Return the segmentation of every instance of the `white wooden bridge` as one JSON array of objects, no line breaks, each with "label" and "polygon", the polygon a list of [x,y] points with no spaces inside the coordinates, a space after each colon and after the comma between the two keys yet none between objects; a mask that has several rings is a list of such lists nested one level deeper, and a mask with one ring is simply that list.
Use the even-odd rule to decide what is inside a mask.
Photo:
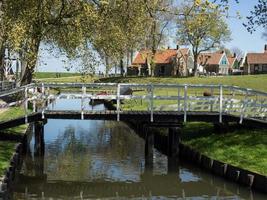
[{"label": "white wooden bridge", "polygon": [[[250,89],[247,89],[234,86],[220,85],[182,84],[135,84],[97,83],[92,83],[88,84],[82,83],[37,83],[0,93],[0,99],[9,99],[9,101],[0,105],[2,107],[8,107],[23,104],[25,109],[25,116],[23,116],[25,123],[29,122],[27,117],[38,114],[43,118],[55,117],[57,114],[64,118],[64,113],[69,119],[72,114],[76,119],[79,114],[81,119],[92,118],[87,116],[112,115],[111,120],[116,114],[116,120],[120,121],[122,116],[128,115],[128,119],[132,115],[135,117],[139,115],[145,115],[152,122],[157,121],[159,115],[165,115],[168,119],[168,112],[173,114],[169,116],[175,118],[175,112],[182,122],[192,121],[192,114],[199,117],[193,121],[198,119],[202,122],[201,117],[205,118],[205,114],[211,116],[213,122],[223,123],[227,116],[241,124],[246,120],[254,121],[267,125],[267,93]],[[81,106],[79,110],[58,111],[54,110],[50,110],[48,105],[58,99],[77,99]],[[115,107],[115,111],[105,111],[85,110],[86,102],[99,100],[108,101],[113,103]],[[123,88],[131,88],[134,92],[131,94],[121,94]],[[32,110],[27,109],[31,103]],[[59,91],[65,91],[63,94]]]}]

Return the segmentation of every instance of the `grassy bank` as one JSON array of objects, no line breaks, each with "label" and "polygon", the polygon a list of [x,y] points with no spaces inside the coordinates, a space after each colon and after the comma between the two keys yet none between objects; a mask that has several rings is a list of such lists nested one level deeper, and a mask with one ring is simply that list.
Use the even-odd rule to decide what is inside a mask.
[{"label": "grassy bank", "polygon": [[52,78],[46,78],[34,79],[38,82],[49,82],[66,83],[77,83],[75,82],[79,83],[82,82],[89,83],[93,82],[97,79],[96,78],[89,76],[83,77],[79,75],[80,76],[70,76],[66,77]]},{"label": "grassy bank", "polygon": [[3,174],[8,166],[9,166],[10,158],[11,158],[13,153],[14,153],[14,150],[16,143],[14,142],[0,141],[0,177],[4,175]]},{"label": "grassy bank", "polygon": [[62,72],[35,72],[34,74],[34,78],[37,79],[53,78],[62,78],[67,77],[80,76],[80,73],[76,73]]},{"label": "grassy bank", "polygon": [[237,130],[231,133],[223,134],[219,135],[214,133],[213,129],[211,124],[203,123],[190,123],[184,127],[182,139],[183,143],[188,145],[211,158],[254,172],[264,175],[267,175],[267,130]]},{"label": "grassy bank", "polygon": [[165,84],[163,83],[184,84],[216,84],[231,85],[258,90],[267,92],[267,76],[266,74],[264,75],[256,75],[240,76],[236,76],[214,77],[194,77],[182,78],[178,78],[172,77],[174,78],[144,77],[120,77],[104,78],[99,80],[99,82],[106,82],[127,83],[142,83],[146,84],[153,83],[160,83]]},{"label": "grassy bank", "polygon": [[[14,153],[14,149],[15,145],[17,142],[9,141],[0,141],[0,177],[4,175],[3,174],[5,170],[9,165],[10,159],[13,153]],[[24,108],[22,107],[12,107],[8,109],[1,112],[0,117],[0,121],[4,121],[19,117],[24,116]],[[28,126],[28,125],[24,124],[26,125],[22,125],[3,130],[0,131],[0,134],[22,135],[24,134]]]}]

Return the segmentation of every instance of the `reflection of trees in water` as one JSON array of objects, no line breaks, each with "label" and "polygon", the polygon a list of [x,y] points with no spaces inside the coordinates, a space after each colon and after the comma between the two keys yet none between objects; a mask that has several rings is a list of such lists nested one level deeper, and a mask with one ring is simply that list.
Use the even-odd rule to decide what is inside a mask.
[{"label": "reflection of trees in water", "polygon": [[57,139],[51,143],[46,145],[46,168],[50,176],[54,179],[74,180],[81,179],[88,177],[88,171],[90,170],[90,166],[91,158],[90,153],[86,147],[86,146],[75,133],[75,127],[69,126],[65,128],[63,133],[58,135]]},{"label": "reflection of trees in water", "polygon": [[65,127],[64,131],[59,133],[55,140],[46,144],[46,169],[51,178],[56,179],[72,180],[76,179],[89,180],[94,177],[101,178],[108,177],[114,168],[120,168],[121,171],[139,171],[140,165],[140,160],[143,156],[144,151],[142,139],[139,138],[128,126],[123,123],[108,121],[99,121],[93,123],[89,130],[84,127],[80,126],[77,128],[71,125]]},{"label": "reflection of trees in water", "polygon": [[[106,121],[104,125],[99,130],[98,136],[100,141],[102,141],[102,145],[105,140],[105,138],[109,138],[108,145],[104,146],[104,148],[101,146],[98,148],[105,152],[103,153],[111,152],[113,153],[109,155],[111,155],[113,159],[125,160],[123,159],[140,159],[144,153],[144,144],[143,140],[136,135],[133,130],[128,127],[127,125],[121,122],[107,121]],[[106,136],[107,133],[110,136]]]}]

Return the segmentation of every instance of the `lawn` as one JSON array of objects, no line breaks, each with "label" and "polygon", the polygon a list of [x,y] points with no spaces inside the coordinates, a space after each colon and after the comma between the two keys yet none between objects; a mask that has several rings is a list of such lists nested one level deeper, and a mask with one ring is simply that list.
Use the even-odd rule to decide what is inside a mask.
[{"label": "lawn", "polygon": [[267,130],[247,130],[241,129],[230,133],[224,134],[215,134],[211,124],[203,123],[188,123],[183,129],[182,142],[188,145],[211,158],[248,170],[264,175],[267,175]]},{"label": "lawn", "polygon": [[76,73],[64,72],[35,72],[34,74],[34,78],[37,79],[53,78],[71,77],[76,76],[80,76],[80,73]]},{"label": "lawn", "polygon": [[142,83],[146,84],[153,83],[155,84],[158,83],[165,84],[163,83],[184,84],[215,84],[232,85],[241,87],[245,88],[249,88],[253,89],[267,92],[267,76],[266,74],[264,75],[258,75],[236,76],[214,77],[198,77],[180,78],[170,77],[172,78],[154,77],[120,77],[104,78],[99,80],[99,82],[106,82],[127,83]]},{"label": "lawn", "polygon": [[[14,152],[14,149],[16,142],[10,141],[0,141],[0,178],[3,174],[4,170],[8,167],[10,160],[11,157]],[[24,108],[22,107],[12,107],[8,109],[1,112],[0,117],[0,121],[10,120],[11,119],[19,117],[24,116]],[[3,134],[22,135],[24,134],[28,126],[27,124],[23,125],[22,125],[3,130],[0,131],[0,134]]]},{"label": "lawn", "polygon": [[5,170],[9,165],[9,163],[13,153],[14,153],[14,150],[16,143],[14,142],[0,141],[0,177],[2,176]]}]

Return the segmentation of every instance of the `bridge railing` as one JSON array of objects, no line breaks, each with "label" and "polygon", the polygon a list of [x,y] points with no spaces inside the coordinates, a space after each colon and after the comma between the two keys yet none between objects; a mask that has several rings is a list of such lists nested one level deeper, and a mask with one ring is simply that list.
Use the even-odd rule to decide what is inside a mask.
[{"label": "bridge railing", "polygon": [[127,110],[137,111],[146,110],[150,111],[150,118],[153,123],[154,117],[154,112],[159,111],[174,111],[181,112],[184,117],[184,122],[186,122],[188,112],[210,112],[218,114],[218,122],[223,123],[223,114],[230,114],[240,117],[240,123],[242,123],[244,118],[253,118],[261,120],[267,120],[266,116],[267,112],[267,93],[250,89],[246,89],[234,86],[216,85],[186,84],[134,84],[122,83],[118,84],[114,83],[94,83],[90,84],[78,83],[42,83],[38,84],[33,84],[5,92],[0,94],[0,99],[4,99],[8,96],[19,96],[21,97],[4,104],[4,107],[16,106],[20,104],[24,105],[25,117],[25,121],[27,121],[27,116],[32,112],[41,111],[44,118],[50,103],[59,99],[80,99],[80,105],[81,119],[83,119],[86,101],[95,101],[102,100],[109,101],[114,104],[117,112],[117,119],[120,120],[120,113]]}]

